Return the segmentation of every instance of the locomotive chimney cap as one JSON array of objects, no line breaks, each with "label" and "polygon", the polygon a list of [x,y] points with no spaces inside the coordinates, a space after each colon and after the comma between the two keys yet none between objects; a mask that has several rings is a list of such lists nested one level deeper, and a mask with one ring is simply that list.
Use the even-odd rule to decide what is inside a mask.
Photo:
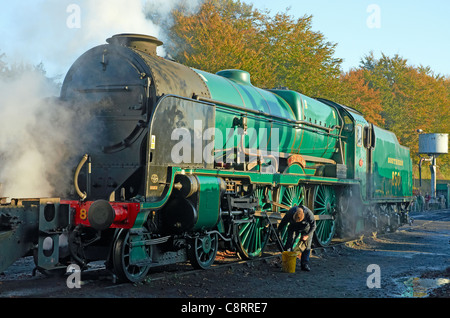
[{"label": "locomotive chimney cap", "polygon": [[163,42],[159,40],[155,37],[141,34],[133,34],[126,33],[122,34],[118,34],[111,37],[106,40],[108,44],[125,46],[134,49],[138,50],[151,55],[156,55],[156,51],[157,47],[163,45]]}]

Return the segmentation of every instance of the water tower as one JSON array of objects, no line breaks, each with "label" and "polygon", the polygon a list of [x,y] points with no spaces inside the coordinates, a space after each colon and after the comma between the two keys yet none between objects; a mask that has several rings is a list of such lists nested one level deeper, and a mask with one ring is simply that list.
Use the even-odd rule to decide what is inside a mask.
[{"label": "water tower", "polygon": [[431,175],[431,196],[432,198],[430,202],[435,202],[436,196],[436,160],[439,155],[446,154],[448,153],[448,134],[433,133],[435,134],[419,134],[419,155],[426,155],[430,157],[428,158],[421,157],[419,165],[420,180],[421,178],[421,166],[423,161],[430,161],[431,163],[430,167]]}]

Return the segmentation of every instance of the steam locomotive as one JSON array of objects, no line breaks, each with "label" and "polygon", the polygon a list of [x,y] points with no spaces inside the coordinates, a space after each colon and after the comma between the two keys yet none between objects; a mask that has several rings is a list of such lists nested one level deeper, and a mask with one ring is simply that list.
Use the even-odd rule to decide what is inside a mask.
[{"label": "steam locomotive", "polygon": [[144,280],[150,268],[189,260],[194,267],[206,269],[212,265],[219,249],[236,250],[242,258],[256,258],[261,256],[269,240],[286,240],[282,231],[273,231],[286,211],[296,205],[304,204],[314,212],[317,224],[314,239],[315,246],[327,246],[335,236],[354,236],[369,230],[392,231],[408,221],[408,211],[412,196],[412,163],[409,150],[399,144],[395,135],[370,123],[355,109],[324,99],[312,98],[288,89],[261,89],[252,85],[249,72],[241,70],[225,70],[213,75],[157,56],[157,47],[163,44],[154,37],[136,34],[119,34],[108,39],[106,44],[90,49],[75,62],[66,75],[60,94],[61,107],[77,107],[91,111],[95,124],[97,145],[84,149],[73,177],[75,198],[14,199],[0,207],[0,273],[17,259],[32,252],[38,269],[49,272],[75,262],[83,268],[93,261],[102,260],[121,279],[136,282]]}]

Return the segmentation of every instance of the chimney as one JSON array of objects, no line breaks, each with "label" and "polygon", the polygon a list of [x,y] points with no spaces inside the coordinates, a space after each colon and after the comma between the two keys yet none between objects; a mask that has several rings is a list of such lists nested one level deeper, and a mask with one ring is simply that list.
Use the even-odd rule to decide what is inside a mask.
[{"label": "chimney", "polygon": [[108,44],[115,45],[119,45],[124,46],[143,52],[147,54],[156,56],[157,55],[156,51],[157,47],[162,45],[163,42],[152,36],[143,35],[139,34],[118,34],[106,40]]}]

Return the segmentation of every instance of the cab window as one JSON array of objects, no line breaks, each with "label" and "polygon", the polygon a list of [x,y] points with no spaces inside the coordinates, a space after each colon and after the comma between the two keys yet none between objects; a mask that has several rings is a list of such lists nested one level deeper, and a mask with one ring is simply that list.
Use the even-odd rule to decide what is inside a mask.
[{"label": "cab window", "polygon": [[347,114],[343,114],[344,124],[344,129],[347,131],[351,131],[349,132],[353,131],[353,121]]},{"label": "cab window", "polygon": [[358,147],[362,147],[363,143],[363,134],[362,127],[361,125],[357,125],[356,128],[356,142]]}]

